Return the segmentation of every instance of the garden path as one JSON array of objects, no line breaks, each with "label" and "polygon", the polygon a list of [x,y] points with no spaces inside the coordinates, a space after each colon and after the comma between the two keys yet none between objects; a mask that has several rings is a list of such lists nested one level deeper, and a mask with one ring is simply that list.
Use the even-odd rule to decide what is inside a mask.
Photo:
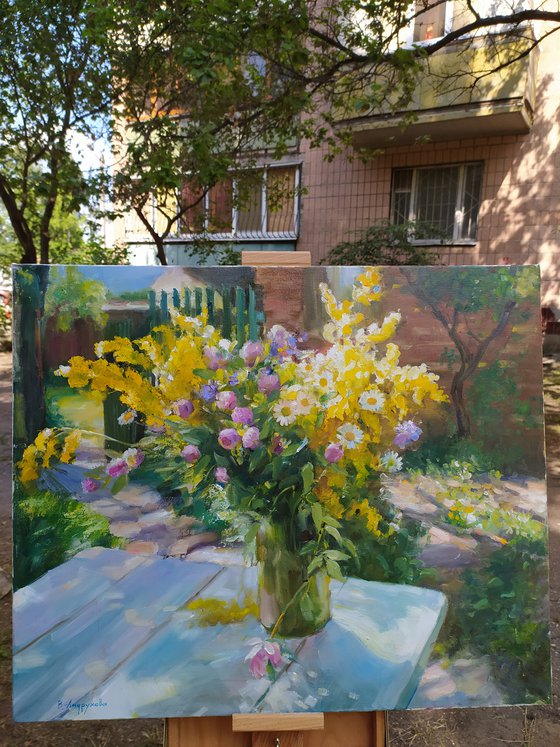
[{"label": "garden path", "polygon": [[121,539],[123,548],[132,553],[179,557],[185,556],[195,548],[216,541],[217,535],[208,531],[193,517],[177,516],[159,493],[149,486],[132,482],[113,496],[108,490],[100,489],[92,493],[85,493],[80,485],[89,470],[105,462],[104,452],[87,441],[78,452],[76,462],[71,465],[62,465],[53,471],[57,483],[65,488],[78,500],[88,505],[92,510],[108,519],[110,532]]}]

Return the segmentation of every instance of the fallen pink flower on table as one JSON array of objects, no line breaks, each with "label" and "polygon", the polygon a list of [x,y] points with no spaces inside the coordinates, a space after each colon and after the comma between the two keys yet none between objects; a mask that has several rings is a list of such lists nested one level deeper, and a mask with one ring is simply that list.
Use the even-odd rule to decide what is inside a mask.
[{"label": "fallen pink flower on table", "polygon": [[256,638],[248,640],[248,644],[253,647],[245,659],[250,661],[249,668],[251,673],[254,678],[259,679],[266,675],[267,665],[269,662],[275,669],[279,669],[285,662],[278,644],[273,642]]}]

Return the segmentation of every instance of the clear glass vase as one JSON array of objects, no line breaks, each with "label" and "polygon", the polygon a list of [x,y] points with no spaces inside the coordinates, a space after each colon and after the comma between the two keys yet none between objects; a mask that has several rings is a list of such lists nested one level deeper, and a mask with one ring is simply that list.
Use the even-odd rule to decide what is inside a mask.
[{"label": "clear glass vase", "polygon": [[330,578],[323,572],[316,573],[309,579],[306,571],[309,559],[299,554],[297,546],[291,546],[285,528],[280,524],[268,522],[262,524],[257,537],[258,587],[258,597],[261,622],[269,633],[274,630],[275,634],[284,637],[298,637],[312,635],[324,627],[331,615]]}]

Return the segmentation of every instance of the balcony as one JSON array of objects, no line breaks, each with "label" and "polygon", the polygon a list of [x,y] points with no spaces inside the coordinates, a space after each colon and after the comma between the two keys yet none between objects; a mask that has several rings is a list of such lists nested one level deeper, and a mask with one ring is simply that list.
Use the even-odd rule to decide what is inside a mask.
[{"label": "balcony", "polygon": [[519,59],[520,54],[529,48],[529,41],[495,36],[463,39],[437,53],[427,61],[425,73],[420,79],[412,100],[406,109],[400,110],[389,102],[384,111],[363,113],[353,117],[350,111],[339,112],[338,128],[351,128],[353,146],[360,148],[374,148],[408,144],[418,141],[436,142],[456,139],[527,133],[531,129],[535,105],[538,52],[535,48]]}]

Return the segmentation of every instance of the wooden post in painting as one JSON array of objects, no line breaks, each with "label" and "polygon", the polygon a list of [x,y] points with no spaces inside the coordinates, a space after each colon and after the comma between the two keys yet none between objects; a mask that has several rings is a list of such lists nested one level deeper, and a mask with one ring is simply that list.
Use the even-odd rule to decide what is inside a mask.
[{"label": "wooden post in painting", "polygon": [[[231,717],[195,717],[167,719],[167,747],[386,747],[386,721],[384,712],[351,712],[343,713],[235,714]],[[242,264],[248,266],[269,266],[306,267],[311,265],[310,252],[244,251],[242,255]],[[224,313],[229,309],[229,304],[224,300]]]}]

